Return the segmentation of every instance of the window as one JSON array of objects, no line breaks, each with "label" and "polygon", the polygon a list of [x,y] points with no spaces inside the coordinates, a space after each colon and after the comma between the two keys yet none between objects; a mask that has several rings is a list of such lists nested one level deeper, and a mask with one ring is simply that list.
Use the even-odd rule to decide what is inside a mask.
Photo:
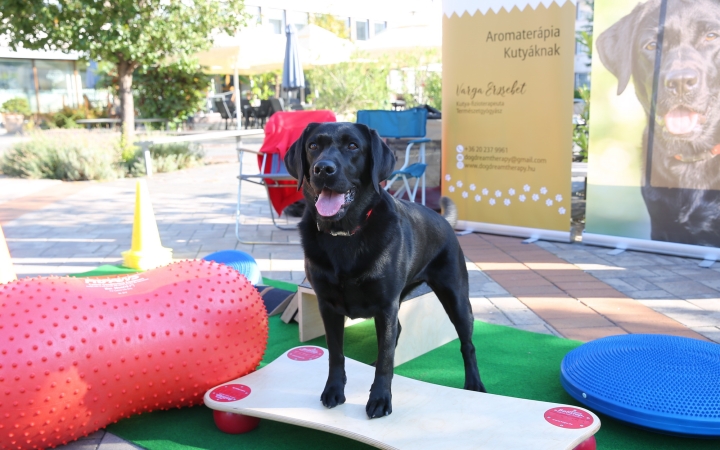
[{"label": "window", "polygon": [[65,106],[77,106],[79,93],[77,89],[77,81],[74,75],[74,65],[73,61],[62,61],[36,60],[35,63],[38,75],[40,112],[45,113],[57,111],[61,109]]},{"label": "window", "polygon": [[587,86],[589,89],[590,85],[590,74],[588,73],[576,73],[575,76],[575,87],[576,89],[582,86]]},{"label": "window", "polygon": [[357,40],[365,40],[369,39],[369,26],[367,20],[356,20],[356,32]]},{"label": "window", "polygon": [[271,27],[273,33],[278,34],[284,34],[285,30],[285,15],[283,10],[270,8],[262,8],[263,18],[266,24]]},{"label": "window", "polygon": [[299,12],[293,11],[286,11],[287,23],[295,26],[298,31],[302,30],[308,23],[308,13]]},{"label": "window", "polygon": [[385,31],[385,30],[387,26],[386,22],[376,22],[372,25],[374,25],[374,34],[377,34],[382,32]]},{"label": "window", "polygon": [[0,59],[0,105],[11,98],[22,97],[27,99],[33,112],[37,112],[37,104],[35,96],[35,91],[32,68],[32,64],[30,60],[13,59]]}]

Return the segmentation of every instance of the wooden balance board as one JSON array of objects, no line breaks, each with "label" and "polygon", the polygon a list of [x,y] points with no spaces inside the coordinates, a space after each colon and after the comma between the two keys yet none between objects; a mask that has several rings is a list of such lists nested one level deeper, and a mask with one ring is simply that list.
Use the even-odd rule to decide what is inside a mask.
[{"label": "wooden balance board", "polygon": [[209,390],[204,397],[205,404],[212,409],[283,422],[337,434],[383,449],[494,449],[503,450],[516,449],[553,450],[574,448],[597,432],[601,425],[598,417],[590,411],[577,407],[474,392],[431,384],[396,375],[392,378],[393,414],[382,418],[368,419],[365,408],[375,371],[374,367],[346,358],[345,362],[348,378],[345,391],[346,403],[331,409],[324,407],[319,400],[327,378],[328,354],[326,349],[313,346],[302,346],[290,350],[268,365],[252,373]]}]

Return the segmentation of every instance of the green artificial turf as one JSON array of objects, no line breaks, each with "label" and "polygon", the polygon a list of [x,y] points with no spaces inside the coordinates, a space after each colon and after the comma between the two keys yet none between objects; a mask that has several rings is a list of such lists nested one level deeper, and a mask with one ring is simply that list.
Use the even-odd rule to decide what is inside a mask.
[{"label": "green artificial turf", "polygon": [[[314,430],[267,420],[263,420],[257,429],[244,435],[230,435],[220,432],[214,425],[212,411],[204,406],[149,413],[123,420],[108,427],[109,431],[140,446],[153,450],[241,448],[245,450],[260,449],[299,449],[340,448],[347,450],[372,448],[364,444],[342,437]],[[473,339],[477,348],[478,360],[482,378],[490,393],[581,406],[562,389],[559,379],[559,366],[564,355],[582,343],[476,321]],[[602,427],[596,436],[599,449],[718,449],[720,444],[717,440],[699,440],[660,435],[628,426],[601,415]],[[454,341],[396,368],[396,374],[451,387],[461,388],[464,381],[463,365],[458,341]],[[345,356],[369,364],[376,359],[376,341],[373,321],[369,320],[346,329]],[[299,345],[297,323],[285,324],[275,315],[270,318],[270,332],[268,346],[261,366],[271,362],[290,348]],[[306,343],[325,347],[324,336]]]},{"label": "green artificial turf", "polygon": [[142,271],[130,268],[119,265],[103,265],[96,268],[86,272],[71,274],[69,276],[82,278],[83,277],[105,276],[116,275],[122,275],[136,273]]}]

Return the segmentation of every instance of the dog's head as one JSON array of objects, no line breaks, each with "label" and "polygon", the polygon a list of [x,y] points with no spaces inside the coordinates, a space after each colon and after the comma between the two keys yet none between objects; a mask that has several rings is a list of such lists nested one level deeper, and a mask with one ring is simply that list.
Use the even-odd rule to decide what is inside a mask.
[{"label": "dog's head", "polygon": [[381,193],[379,183],[386,179],[393,171],[395,164],[395,155],[380,138],[376,131],[362,124],[330,122],[332,123],[313,123],[307,126],[302,135],[291,147],[285,157],[285,164],[289,173],[298,180],[298,189],[302,188],[309,205],[313,206],[318,218],[327,221],[336,221],[341,219],[358,203],[357,198],[365,200],[361,206],[364,207],[369,195]]},{"label": "dog's head", "polygon": [[598,36],[596,43],[597,51],[603,64],[618,80],[618,95],[622,93],[632,77],[637,97],[649,115],[651,107],[653,83],[658,45],[662,45],[655,115],[656,129],[660,128],[666,142],[681,144],[690,143],[699,148],[717,144],[715,136],[720,120],[720,108],[716,105],[720,87],[720,4],[711,0],[668,0],[666,9],[663,42],[658,44],[658,35],[661,6],[661,0],[650,0],[636,6],[633,11]]}]

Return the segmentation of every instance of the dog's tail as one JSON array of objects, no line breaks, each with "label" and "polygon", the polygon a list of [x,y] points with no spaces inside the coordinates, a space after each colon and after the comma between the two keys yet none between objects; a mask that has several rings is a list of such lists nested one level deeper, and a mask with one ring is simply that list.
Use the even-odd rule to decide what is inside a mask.
[{"label": "dog's tail", "polygon": [[456,206],[454,202],[450,198],[443,196],[440,200],[441,214],[449,223],[454,229],[456,225],[458,220],[458,211]]}]

